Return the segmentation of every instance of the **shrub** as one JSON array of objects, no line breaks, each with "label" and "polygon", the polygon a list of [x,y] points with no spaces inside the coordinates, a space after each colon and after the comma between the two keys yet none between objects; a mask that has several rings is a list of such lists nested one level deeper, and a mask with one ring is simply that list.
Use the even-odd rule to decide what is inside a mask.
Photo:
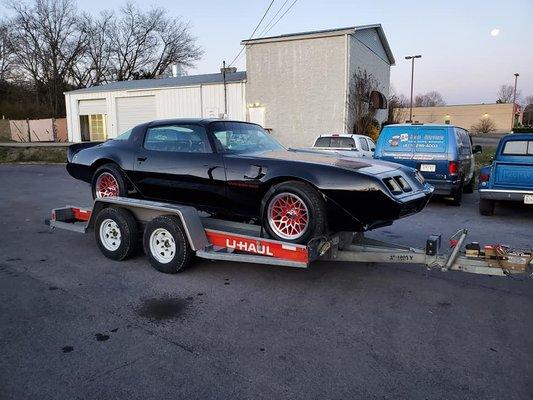
[{"label": "shrub", "polygon": [[496,129],[496,125],[494,121],[490,118],[486,117],[487,118],[481,118],[478,123],[472,125],[471,130],[474,133],[485,133],[483,134],[494,132]]}]

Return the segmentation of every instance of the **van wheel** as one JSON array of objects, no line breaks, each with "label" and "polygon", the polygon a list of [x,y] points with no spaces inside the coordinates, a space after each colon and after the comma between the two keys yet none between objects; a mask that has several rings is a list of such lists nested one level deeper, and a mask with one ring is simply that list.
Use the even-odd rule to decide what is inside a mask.
[{"label": "van wheel", "polygon": [[490,216],[494,215],[495,203],[493,200],[485,199],[480,199],[479,206],[479,211],[481,215]]},{"label": "van wheel", "polygon": [[462,201],[463,188],[463,184],[461,183],[460,185],[454,192],[450,205],[455,206],[460,206]]},{"label": "van wheel", "polygon": [[470,194],[474,192],[475,178],[475,176],[472,176],[472,177],[468,184],[463,187],[463,192],[467,194]]}]

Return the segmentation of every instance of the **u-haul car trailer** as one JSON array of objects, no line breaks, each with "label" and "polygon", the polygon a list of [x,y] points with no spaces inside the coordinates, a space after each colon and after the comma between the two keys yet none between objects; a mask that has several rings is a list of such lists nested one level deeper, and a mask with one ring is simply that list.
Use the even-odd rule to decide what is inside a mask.
[{"label": "u-haul car trailer", "polygon": [[342,232],[316,238],[306,245],[301,245],[264,238],[260,227],[250,224],[234,222],[201,216],[197,209],[189,206],[118,197],[95,199],[92,209],[70,206],[54,209],[50,219],[45,221],[50,227],[83,233],[93,231],[99,248],[106,257],[116,260],[126,259],[136,251],[142,233],[144,250],[154,268],[162,272],[175,273],[186,267],[194,255],[200,258],[293,267],[306,268],[315,260],[409,264],[418,264],[430,269],[439,269],[500,276],[516,273],[532,273],[532,254],[530,250],[513,250],[497,244],[481,248],[477,243],[466,244],[467,229],[460,230],[450,240],[451,245],[446,254],[440,254],[441,235],[432,235],[427,239],[425,249],[418,249],[366,238],[363,234]]}]

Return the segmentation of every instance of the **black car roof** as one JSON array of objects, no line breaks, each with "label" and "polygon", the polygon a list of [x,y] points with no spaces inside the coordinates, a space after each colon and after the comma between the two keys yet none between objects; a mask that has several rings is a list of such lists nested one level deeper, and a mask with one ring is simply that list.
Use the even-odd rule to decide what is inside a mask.
[{"label": "black car roof", "polygon": [[246,123],[256,125],[258,125],[250,122],[234,120],[230,120],[217,118],[178,118],[174,119],[169,119],[155,120],[151,121],[146,124],[148,126],[154,126],[172,124],[195,124],[199,125],[206,126],[213,122],[235,122]]}]

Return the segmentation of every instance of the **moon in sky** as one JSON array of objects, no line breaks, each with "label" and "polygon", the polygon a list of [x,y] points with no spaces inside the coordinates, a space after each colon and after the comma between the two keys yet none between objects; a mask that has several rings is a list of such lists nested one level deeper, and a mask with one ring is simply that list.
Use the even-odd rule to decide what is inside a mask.
[{"label": "moon in sky", "polygon": [[491,36],[495,37],[499,35],[500,31],[498,28],[495,28],[491,30],[490,33]]}]

